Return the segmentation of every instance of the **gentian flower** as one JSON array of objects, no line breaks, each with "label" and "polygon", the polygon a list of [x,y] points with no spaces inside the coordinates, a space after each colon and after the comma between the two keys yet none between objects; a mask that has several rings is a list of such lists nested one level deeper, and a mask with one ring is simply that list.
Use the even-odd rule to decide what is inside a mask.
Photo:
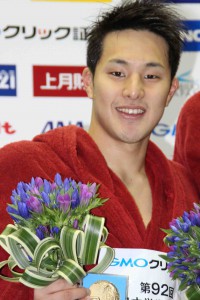
[{"label": "gentian flower", "polygon": [[63,195],[58,195],[57,197],[57,201],[59,205],[59,208],[64,212],[66,212],[69,207],[70,207],[71,201],[70,196],[67,194]]},{"label": "gentian flower", "polygon": [[50,182],[49,182],[46,180],[44,180],[44,192],[48,194],[49,193],[51,192],[51,186]]},{"label": "gentian flower", "polygon": [[19,215],[19,213],[18,209],[16,209],[10,206],[9,205],[6,209],[8,213],[9,213],[11,217],[15,222],[19,222],[19,219],[18,218],[13,216],[12,214]]},{"label": "gentian flower", "polygon": [[[107,200],[96,197],[97,187],[96,183],[90,184],[84,184],[81,182],[78,183],[70,178],[65,178],[63,182],[60,174],[55,174],[54,183],[40,177],[32,178],[29,184],[22,182],[18,183],[16,190],[13,190],[11,198],[12,205],[8,205],[7,210],[14,221],[19,224],[24,224],[23,219],[25,220],[26,226],[30,226],[30,231],[34,228],[37,236],[41,239],[50,236],[59,235],[63,226],[68,226],[74,228],[74,229],[81,228],[83,220],[88,213],[90,209],[100,206]],[[13,214],[17,216],[12,216]]]},{"label": "gentian flower", "polygon": [[72,194],[71,199],[71,205],[72,209],[76,208],[80,203],[80,197],[78,191],[78,190],[79,189],[75,188]]},{"label": "gentian flower", "polygon": [[80,187],[80,202],[81,204],[85,204],[87,205],[90,199],[95,195],[96,191],[96,185],[95,183],[90,186],[86,185],[87,184],[82,184]]},{"label": "gentian flower", "polygon": [[48,195],[48,194],[43,191],[42,190],[41,195],[43,200],[46,206],[49,206],[50,204],[50,199]]},{"label": "gentian flower", "polygon": [[60,174],[56,174],[55,179],[55,183],[56,181],[57,186],[61,186],[62,185],[62,181],[61,176]]},{"label": "gentian flower", "polygon": [[28,208],[34,212],[41,213],[42,213],[43,209],[43,207],[41,201],[39,201],[37,197],[32,196],[27,200],[26,204]]},{"label": "gentian flower", "polygon": [[40,190],[40,189],[43,185],[43,181],[40,177],[36,177],[34,181],[34,186],[35,184],[36,188]]},{"label": "gentian flower", "polygon": [[189,212],[184,212],[182,216],[178,218],[171,221],[169,225],[170,229],[165,231],[167,234],[164,241],[169,247],[169,251],[165,257],[165,255],[161,256],[168,262],[168,270],[172,279],[176,280],[177,278],[180,279],[180,284],[181,290],[186,290],[186,294],[188,297],[188,299],[200,299],[200,233],[200,204],[194,204],[194,209]]}]

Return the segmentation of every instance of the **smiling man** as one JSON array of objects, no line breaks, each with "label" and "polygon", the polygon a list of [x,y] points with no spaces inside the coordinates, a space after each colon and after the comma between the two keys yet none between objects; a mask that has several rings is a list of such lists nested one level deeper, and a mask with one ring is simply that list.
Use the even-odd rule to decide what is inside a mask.
[{"label": "smiling man", "polygon": [[[177,163],[168,160],[155,144],[150,141],[150,134],[163,115],[165,108],[170,102],[178,86],[178,82],[175,76],[179,63],[182,44],[182,28],[179,16],[167,5],[159,1],[138,0],[126,2],[103,14],[92,26],[88,36],[87,65],[83,72],[83,81],[87,94],[92,100],[92,111],[91,122],[88,133],[82,129],[72,126],[57,129],[36,137],[31,141],[26,141],[10,144],[0,150],[0,177],[2,209],[1,230],[11,221],[4,210],[12,190],[20,180],[29,182],[32,177],[39,176],[48,180],[52,180],[58,171],[63,177],[71,177],[77,181],[88,182],[95,182],[101,185],[99,191],[101,198],[110,198],[103,207],[94,210],[93,214],[106,217],[106,225],[109,231],[108,244],[113,247],[124,248],[139,248],[166,251],[166,247],[163,242],[164,234],[160,228],[167,228],[170,221],[192,207],[192,203],[197,199],[197,193],[185,169]],[[47,287],[37,290],[33,293],[25,287],[1,283],[5,299],[12,299],[14,294],[16,299],[45,299],[51,300],[70,299],[84,299],[88,294],[88,290],[81,287],[73,286],[60,279]],[[17,294],[26,295],[25,298],[18,298]],[[7,256],[2,251],[2,259]]]}]

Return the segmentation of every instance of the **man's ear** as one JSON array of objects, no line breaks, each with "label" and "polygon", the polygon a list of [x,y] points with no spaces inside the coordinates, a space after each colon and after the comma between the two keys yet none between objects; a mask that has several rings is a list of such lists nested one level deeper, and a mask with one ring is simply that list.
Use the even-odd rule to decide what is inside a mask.
[{"label": "man's ear", "polygon": [[93,97],[93,76],[91,72],[87,66],[86,68],[84,68],[82,75],[83,85],[86,92],[88,96],[88,97],[92,99]]},{"label": "man's ear", "polygon": [[168,95],[166,102],[166,106],[168,106],[176,91],[179,87],[179,82],[177,78],[175,76],[172,81],[170,89]]}]

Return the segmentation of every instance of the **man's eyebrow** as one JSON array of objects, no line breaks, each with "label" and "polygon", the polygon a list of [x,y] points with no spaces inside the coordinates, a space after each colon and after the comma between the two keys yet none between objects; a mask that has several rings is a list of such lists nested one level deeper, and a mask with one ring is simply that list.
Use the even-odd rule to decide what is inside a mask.
[{"label": "man's eyebrow", "polygon": [[109,63],[113,63],[126,65],[130,64],[128,62],[122,59],[112,59],[107,62]]},{"label": "man's eyebrow", "polygon": [[148,62],[150,63],[146,63],[145,66],[148,67],[158,67],[164,69],[164,66],[162,64],[155,62]]},{"label": "man's eyebrow", "polygon": [[[113,63],[125,65],[129,65],[130,63],[128,61],[121,59],[112,59],[107,62],[112,64]],[[157,62],[147,62],[149,63],[145,63],[144,66],[145,67],[150,68],[148,67],[153,67],[157,68],[156,67],[164,69],[164,66],[161,64]]]}]

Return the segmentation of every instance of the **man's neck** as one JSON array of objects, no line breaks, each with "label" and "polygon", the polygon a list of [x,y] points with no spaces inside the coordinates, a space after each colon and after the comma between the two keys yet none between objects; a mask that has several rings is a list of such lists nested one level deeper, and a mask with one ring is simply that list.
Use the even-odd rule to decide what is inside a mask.
[{"label": "man's neck", "polygon": [[107,163],[109,168],[119,177],[133,198],[141,214],[145,227],[149,224],[152,214],[152,196],[151,189],[148,178],[146,174],[145,166],[145,162],[148,140],[139,143],[129,144],[119,141],[107,138],[101,139],[100,135],[92,134],[92,132],[88,132],[94,140],[98,146]]},{"label": "man's neck", "polygon": [[96,134],[91,131],[88,132],[96,143],[105,159],[110,169],[124,182],[128,182],[138,174],[141,174],[145,172],[145,161],[148,141],[144,141],[139,143],[134,143],[130,144],[119,141],[109,137],[105,137],[105,135],[102,139],[100,134]]}]

